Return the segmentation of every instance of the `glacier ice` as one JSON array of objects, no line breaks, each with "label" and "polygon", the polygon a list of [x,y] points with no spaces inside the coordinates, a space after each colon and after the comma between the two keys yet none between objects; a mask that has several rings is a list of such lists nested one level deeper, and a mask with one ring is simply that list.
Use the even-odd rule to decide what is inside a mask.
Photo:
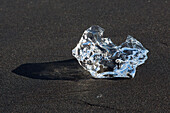
[{"label": "glacier ice", "polygon": [[127,37],[126,41],[121,44],[122,45],[117,46],[108,38],[103,38],[103,35],[104,29],[99,26],[95,25],[93,26],[92,26],[86,30],[84,32],[79,42],[76,47],[72,50],[72,55],[77,59],[79,63],[85,70],[89,71],[94,78],[112,78],[117,77],[130,78],[134,78],[136,71],[137,66],[143,64],[148,57],[147,56],[148,50],[144,48],[142,44],[130,35]]}]

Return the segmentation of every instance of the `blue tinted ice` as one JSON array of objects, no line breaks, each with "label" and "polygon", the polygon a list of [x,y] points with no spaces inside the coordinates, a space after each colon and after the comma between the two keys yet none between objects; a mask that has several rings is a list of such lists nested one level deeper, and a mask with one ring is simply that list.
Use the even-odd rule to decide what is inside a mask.
[{"label": "blue tinted ice", "polygon": [[148,57],[147,56],[148,50],[144,48],[142,44],[130,35],[127,37],[126,41],[121,44],[120,46],[116,46],[109,38],[103,38],[103,35],[104,29],[98,26],[91,26],[91,27],[84,31],[84,32],[79,42],[75,48],[72,51],[73,56],[77,59],[79,63],[85,70],[89,71],[94,78],[111,78],[116,77],[133,78],[135,75],[137,66],[143,64]]}]

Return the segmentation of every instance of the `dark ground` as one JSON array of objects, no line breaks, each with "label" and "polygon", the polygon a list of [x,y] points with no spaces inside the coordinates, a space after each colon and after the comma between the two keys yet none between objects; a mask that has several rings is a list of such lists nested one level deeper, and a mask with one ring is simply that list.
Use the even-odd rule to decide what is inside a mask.
[{"label": "dark ground", "polygon": [[[95,0],[91,1],[81,0],[27,0],[0,0],[0,112],[5,113],[12,112],[16,113],[31,112],[72,113],[109,113],[122,112],[133,113],[131,112],[166,113],[170,112],[168,104],[169,76],[168,78],[169,70],[168,64],[169,52],[169,39],[170,32],[169,25],[170,15],[168,15],[170,11],[170,5],[168,0]],[[95,24],[99,25],[105,29],[104,37],[111,37],[112,41],[118,45],[124,41],[128,35],[132,35],[138,40],[150,51],[148,55],[149,57],[145,64],[138,67],[136,75],[134,79],[117,79],[119,80],[94,79],[87,77],[87,72],[83,71],[71,54],[71,50],[76,46],[84,30]],[[67,61],[62,60],[72,59]]]}]

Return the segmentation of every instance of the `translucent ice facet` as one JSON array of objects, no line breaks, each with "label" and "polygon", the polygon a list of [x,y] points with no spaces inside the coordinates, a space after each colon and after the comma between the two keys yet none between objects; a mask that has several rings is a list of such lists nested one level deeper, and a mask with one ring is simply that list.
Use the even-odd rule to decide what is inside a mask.
[{"label": "translucent ice facet", "polygon": [[77,59],[79,63],[85,70],[89,71],[94,78],[111,78],[116,77],[133,78],[135,75],[136,70],[137,66],[143,64],[147,58],[147,54],[149,51],[143,47],[143,45],[138,41],[136,39],[129,35],[126,40],[126,41],[121,44],[120,46],[116,46],[109,38],[103,38],[103,35],[104,29],[96,25],[92,26],[86,30],[84,32],[79,42],[75,48],[72,51],[73,56]]}]

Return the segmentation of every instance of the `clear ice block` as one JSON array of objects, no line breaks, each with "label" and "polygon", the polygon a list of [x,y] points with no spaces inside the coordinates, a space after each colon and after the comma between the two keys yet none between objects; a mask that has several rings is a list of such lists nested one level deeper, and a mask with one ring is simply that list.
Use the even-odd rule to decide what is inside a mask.
[{"label": "clear ice block", "polygon": [[72,51],[73,56],[77,59],[79,63],[85,70],[89,71],[94,78],[112,78],[117,77],[130,78],[134,78],[136,71],[137,66],[143,64],[148,57],[147,56],[148,50],[144,48],[142,44],[130,35],[127,37],[126,41],[121,44],[120,46],[116,46],[109,38],[103,38],[103,35],[104,29],[96,25],[92,26],[86,30],[84,32],[79,42],[75,48]]}]

